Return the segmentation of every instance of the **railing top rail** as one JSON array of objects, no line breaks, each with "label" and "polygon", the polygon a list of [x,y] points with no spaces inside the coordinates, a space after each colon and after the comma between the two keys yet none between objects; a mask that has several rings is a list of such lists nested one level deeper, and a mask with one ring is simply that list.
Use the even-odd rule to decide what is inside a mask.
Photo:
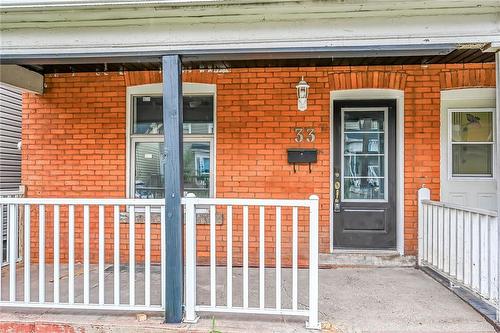
[{"label": "railing top rail", "polygon": [[103,198],[0,198],[0,204],[29,204],[62,205],[122,205],[159,206],[164,205],[164,199],[145,199]]},{"label": "railing top rail", "polygon": [[469,207],[457,204],[430,200],[422,200],[423,205],[424,204],[441,207],[445,208],[449,208],[459,210],[485,215],[487,215],[493,217],[497,217],[498,213],[497,212],[484,209]]},{"label": "railing top rail", "polygon": [[[8,204],[63,205],[126,205],[149,206],[160,206],[164,205],[164,199],[135,199],[113,198],[18,198],[4,197],[0,199],[0,204]],[[310,207],[312,200],[308,199],[303,200],[283,199],[237,199],[215,198],[182,198],[180,203],[185,204],[188,199],[195,205],[214,205],[247,206],[272,206],[295,207]]]},{"label": "railing top rail", "polygon": [[240,198],[236,199],[224,198],[183,198],[183,204],[188,200],[192,201],[196,205],[214,205],[237,206],[271,206],[294,207],[310,207],[312,200],[308,199],[303,200],[285,199],[246,199]]}]

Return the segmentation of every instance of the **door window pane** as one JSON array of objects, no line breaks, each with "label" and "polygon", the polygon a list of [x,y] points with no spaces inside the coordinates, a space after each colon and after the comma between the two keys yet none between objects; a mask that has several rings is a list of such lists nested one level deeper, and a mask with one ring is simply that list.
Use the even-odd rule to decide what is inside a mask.
[{"label": "door window pane", "polygon": [[184,191],[188,193],[194,193],[198,197],[210,197],[210,171],[211,165],[210,146],[210,142],[185,142],[183,155],[184,163]]},{"label": "door window pane", "polygon": [[376,200],[374,199],[383,200],[384,198],[384,178],[354,178],[344,177],[344,199],[371,200]]},{"label": "door window pane", "polygon": [[161,151],[163,151],[163,143],[153,142],[143,142],[139,143],[136,143],[135,150],[135,198],[164,198],[164,169],[161,160]]},{"label": "door window pane", "polygon": [[362,132],[370,131],[375,132],[380,131],[384,131],[384,111],[346,111],[344,114],[344,132],[359,131],[364,131]]},{"label": "door window pane", "polygon": [[[214,99],[212,95],[192,95],[183,97],[183,129],[185,134],[213,134],[213,117]],[[134,98],[133,134],[143,134],[154,135],[163,134],[163,100],[161,96],[139,96]]]},{"label": "door window pane", "polygon": [[463,176],[467,175],[478,176],[478,175],[485,176],[492,176],[492,151],[493,145],[489,144],[452,144],[452,172],[453,176]]},{"label": "door window pane", "polygon": [[352,132],[350,133],[344,133],[344,154],[384,154],[384,133],[358,133]]},{"label": "door window pane", "polygon": [[344,156],[344,175],[347,177],[383,177],[385,173],[384,172],[384,156],[362,156],[352,155],[350,156]]},{"label": "door window pane", "polygon": [[386,149],[385,134],[385,111],[349,111],[345,110],[343,113],[344,132],[343,137],[343,200],[381,200],[385,199],[385,193],[384,184],[386,175],[385,164],[385,153]]},{"label": "door window pane", "polygon": [[451,129],[452,127],[452,142],[493,142],[493,116],[492,112],[452,112]]}]

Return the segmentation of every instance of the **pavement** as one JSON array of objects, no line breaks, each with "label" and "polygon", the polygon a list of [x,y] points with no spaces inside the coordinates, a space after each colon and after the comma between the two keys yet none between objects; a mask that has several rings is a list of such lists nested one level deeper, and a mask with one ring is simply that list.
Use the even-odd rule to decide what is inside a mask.
[{"label": "pavement", "polygon": [[[372,268],[340,268],[320,269],[319,284],[320,318],[324,332],[348,333],[364,332],[495,332],[492,326],[470,306],[422,271],[408,267]],[[188,332],[260,332],[308,332],[304,325],[307,318],[274,316],[201,313],[198,324],[163,324],[161,313],[148,313],[142,318],[130,313],[81,310],[60,310],[3,308],[0,314],[0,332],[34,331],[39,332],[63,332],[110,333],[121,332],[125,333]],[[207,267],[198,267],[198,303],[207,304],[209,297],[209,271]],[[307,271],[302,269],[299,273],[299,307],[304,307],[307,302]],[[258,303],[258,269],[250,269],[250,306]],[[225,268],[220,267],[217,272],[217,304],[225,301]],[[233,269],[233,302],[236,307],[242,298],[240,285],[241,270]],[[290,270],[283,269],[283,305],[290,304]],[[270,287],[266,289],[266,306],[274,306],[274,288],[270,282]],[[144,297],[140,295],[142,274],[139,269],[136,275],[137,302]],[[153,268],[152,284],[160,283],[159,272]],[[274,269],[266,269],[266,281],[273,281]],[[2,280],[2,299],[6,300],[7,282]],[[106,287],[106,299],[112,299],[113,287]],[[127,288],[124,284],[121,290],[122,299],[128,299]],[[61,279],[61,299],[65,299],[64,283]],[[50,279],[46,298],[50,299]],[[122,269],[123,277],[127,276],[126,269]],[[97,291],[94,284],[91,294]],[[7,278],[4,272],[1,280]],[[108,268],[107,272],[112,272],[112,268]],[[151,290],[157,290],[153,284]],[[159,292],[155,292],[155,301]],[[113,276],[106,276],[111,281]],[[32,276],[37,276],[33,271]]]}]

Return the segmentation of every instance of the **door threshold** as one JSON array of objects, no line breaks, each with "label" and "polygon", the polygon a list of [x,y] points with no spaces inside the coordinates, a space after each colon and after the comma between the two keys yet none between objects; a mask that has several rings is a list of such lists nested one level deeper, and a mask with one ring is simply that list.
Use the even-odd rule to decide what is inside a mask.
[{"label": "door threshold", "polygon": [[332,253],[330,254],[359,254],[380,255],[400,255],[400,253],[395,249],[367,249],[345,248],[334,248]]},{"label": "door threshold", "polygon": [[326,267],[411,267],[415,266],[416,262],[415,256],[405,256],[400,254],[397,250],[363,249],[334,249],[333,253],[321,254],[319,260],[321,266]]}]

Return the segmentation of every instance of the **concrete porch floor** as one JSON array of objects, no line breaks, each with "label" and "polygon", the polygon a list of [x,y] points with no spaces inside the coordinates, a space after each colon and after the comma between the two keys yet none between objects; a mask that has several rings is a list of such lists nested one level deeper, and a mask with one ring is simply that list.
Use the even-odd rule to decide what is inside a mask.
[{"label": "concrete porch floor", "polygon": [[[468,305],[424,273],[413,268],[392,268],[341,268],[320,270],[320,318],[326,332],[494,332],[493,327]],[[0,314],[0,332],[15,332],[24,327],[36,327],[37,331],[51,332],[50,325],[54,323],[60,324],[58,330],[62,332],[165,332],[172,331],[195,332],[209,332],[213,327],[212,314],[202,313],[198,324],[166,325],[162,323],[161,313],[150,313],[146,321],[137,321],[135,314],[119,312],[95,312],[80,310],[55,310],[3,308]],[[218,313],[213,315],[215,319],[215,330],[221,332],[306,332],[304,324],[306,318],[251,316]],[[207,267],[200,267],[198,273],[198,294],[201,301],[208,296],[207,290],[209,273]],[[307,286],[307,273],[304,269],[299,275],[299,299],[308,292],[301,285]],[[225,290],[225,267],[218,270],[218,291]],[[234,283],[234,299],[241,299],[241,289]],[[250,281],[256,281],[258,287],[258,270],[251,270]],[[2,278],[2,295],[6,294],[5,269]],[[250,299],[258,295],[258,288],[250,288]],[[270,268],[266,273],[266,279],[272,280],[274,273]],[[284,289],[288,288],[288,272],[284,272]],[[241,278],[241,272],[235,269],[234,276],[235,281]],[[112,299],[112,288],[106,288],[106,294]],[[151,277],[155,284],[159,282],[159,276]],[[274,296],[274,291],[270,288],[266,294]],[[139,270],[137,277],[139,285],[142,276]],[[288,294],[285,289],[283,295],[285,304]],[[224,300],[224,294],[220,293],[218,300]],[[127,288],[123,284],[121,292],[126,292]],[[61,294],[65,290],[61,284]],[[152,275],[159,275],[157,270]]]}]

